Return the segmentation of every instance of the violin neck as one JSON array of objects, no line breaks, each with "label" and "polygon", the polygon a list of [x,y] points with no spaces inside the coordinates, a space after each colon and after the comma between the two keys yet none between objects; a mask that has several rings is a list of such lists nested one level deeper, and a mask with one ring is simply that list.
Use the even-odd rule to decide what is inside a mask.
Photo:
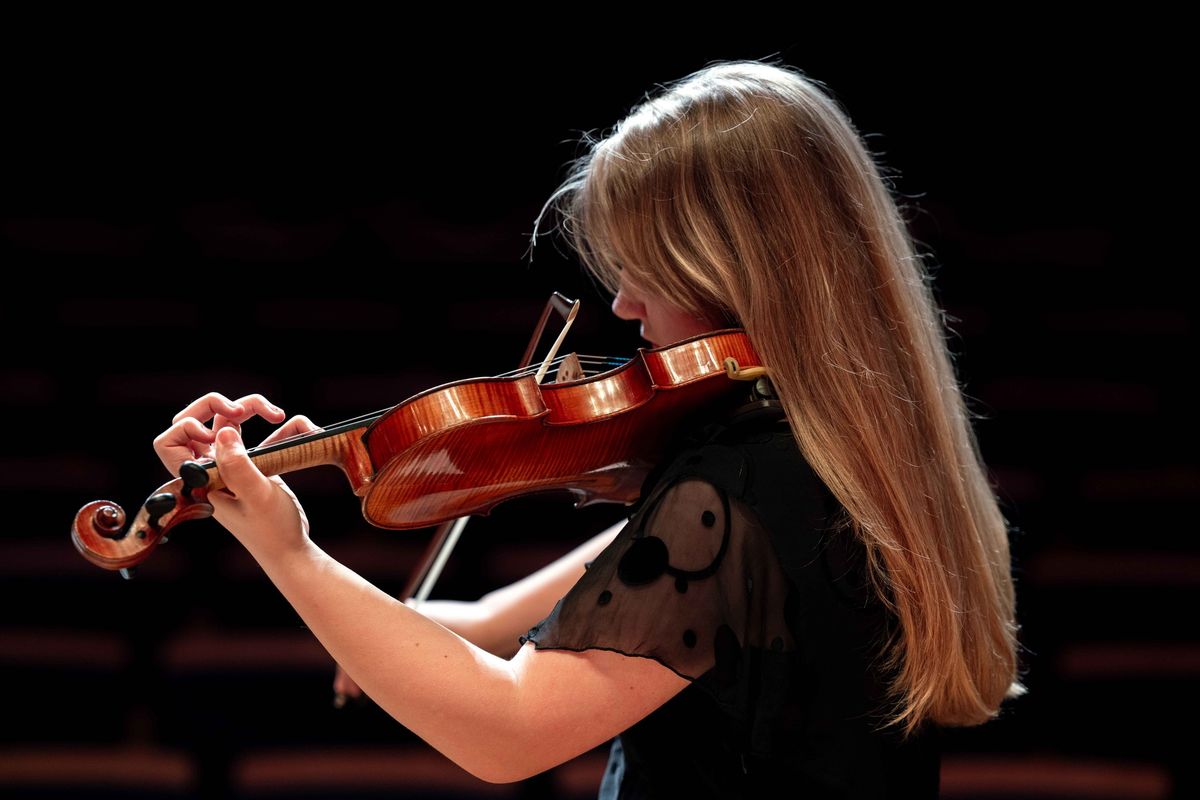
[{"label": "violin neck", "polygon": [[[265,476],[278,475],[325,465],[337,466],[345,473],[355,495],[361,496],[369,488],[374,472],[363,437],[373,419],[305,435],[290,440],[248,450],[249,458]],[[200,462],[210,473],[210,482],[207,488],[211,491],[225,486],[213,460]]]}]

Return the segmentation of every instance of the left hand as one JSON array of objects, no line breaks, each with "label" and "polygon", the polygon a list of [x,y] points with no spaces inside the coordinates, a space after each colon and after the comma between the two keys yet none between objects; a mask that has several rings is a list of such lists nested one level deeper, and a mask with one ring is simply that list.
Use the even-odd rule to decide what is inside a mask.
[{"label": "left hand", "polygon": [[[303,549],[309,542],[309,521],[297,497],[279,475],[265,476],[249,458],[237,426],[229,425],[216,431],[214,451],[216,463],[226,488],[208,493],[208,501],[214,508],[213,517],[236,537],[260,562]],[[297,416],[262,441],[263,446],[296,434],[323,430],[303,416]]]}]

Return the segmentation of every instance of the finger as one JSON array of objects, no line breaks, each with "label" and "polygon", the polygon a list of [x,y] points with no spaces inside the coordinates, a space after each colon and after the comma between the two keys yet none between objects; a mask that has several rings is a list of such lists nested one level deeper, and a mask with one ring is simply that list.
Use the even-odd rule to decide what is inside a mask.
[{"label": "finger", "polygon": [[214,415],[212,429],[214,433],[226,427],[234,427],[241,435],[241,423],[260,413],[267,421],[277,422],[285,416],[283,410],[271,404],[261,395],[256,394],[240,398],[236,403],[244,410],[232,415],[218,413]]},{"label": "finger", "polygon": [[211,443],[215,441],[215,433],[194,417],[184,417],[156,437],[153,442],[153,448],[168,471],[173,475],[177,475],[180,466],[184,461],[196,459],[198,453],[211,452]]},{"label": "finger", "polygon": [[217,413],[213,418],[213,423],[210,431],[212,435],[212,444],[194,442],[192,446],[197,457],[216,459],[215,445],[217,432],[223,428],[228,427],[233,427],[241,435],[241,425],[222,414]]},{"label": "finger", "polygon": [[244,408],[218,392],[211,392],[194,401],[173,417],[172,422],[177,422],[186,417],[193,417],[202,422],[206,422],[219,412],[231,415],[243,414]]},{"label": "finger", "polygon": [[247,395],[233,402],[218,392],[211,392],[193,402],[173,418],[173,422],[185,417],[195,417],[201,421],[207,421],[219,414],[239,423],[257,415],[261,416],[269,421],[277,423],[283,420],[286,416],[285,412],[259,393]]},{"label": "finger", "polygon": [[[214,432],[224,427],[236,427],[240,434],[242,423],[258,414],[271,421],[277,422],[285,416],[283,410],[272,405],[260,395],[252,395],[237,401],[244,410],[240,413],[233,415],[218,413],[214,416],[213,428]],[[256,398],[249,401],[248,398]]]},{"label": "finger", "polygon": [[257,499],[265,497],[274,490],[270,480],[259,470],[249,457],[236,427],[231,426],[222,429],[216,433],[215,453],[219,472],[227,490],[238,498],[246,498]]},{"label": "finger", "polygon": [[236,421],[240,422],[253,416],[258,415],[274,423],[278,423],[287,417],[282,408],[276,406],[260,393],[253,393],[240,398],[235,402],[245,410],[245,415]]},{"label": "finger", "polygon": [[219,413],[214,416],[213,421],[212,430],[214,434],[221,429],[225,427],[235,427],[241,434],[241,421],[236,418],[232,418]]},{"label": "finger", "polygon": [[193,453],[191,460],[215,460],[215,450],[213,445],[199,442],[193,442],[191,446]]},{"label": "finger", "polygon": [[315,425],[310,419],[303,415],[297,415],[261,441],[260,446],[271,444],[290,437],[312,432],[323,431],[321,427]]}]

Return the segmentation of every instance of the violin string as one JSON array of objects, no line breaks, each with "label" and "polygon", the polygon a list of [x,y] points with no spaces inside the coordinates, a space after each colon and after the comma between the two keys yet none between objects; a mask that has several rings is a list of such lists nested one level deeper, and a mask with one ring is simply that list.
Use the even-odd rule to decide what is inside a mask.
[{"label": "violin string", "polygon": [[[304,432],[247,449],[248,454],[260,454],[274,447],[303,439],[316,439],[356,427],[361,427],[372,422],[394,408],[394,406],[336,423],[319,431]],[[628,359],[592,354],[574,354],[578,358],[585,377],[591,377],[626,363]],[[541,365],[531,365],[495,375],[499,378],[522,377],[535,374]],[[559,366],[573,354],[567,354],[556,358],[550,363]]]},{"label": "violin string", "polygon": [[354,418],[337,422],[318,431],[312,431],[297,433],[287,437],[258,445],[247,449],[247,455],[260,454],[270,451],[271,448],[298,440],[315,440],[358,427],[365,427],[391,410],[394,406],[372,413],[364,414]]},{"label": "violin string", "polygon": [[[581,365],[594,365],[594,374],[598,374],[606,368],[610,369],[625,363],[629,360],[606,356],[575,354]],[[541,365],[531,365],[500,374],[495,377],[521,377],[531,374],[535,374]],[[570,357],[569,353],[568,355],[556,357],[550,364],[554,365],[561,365],[564,360]]]}]

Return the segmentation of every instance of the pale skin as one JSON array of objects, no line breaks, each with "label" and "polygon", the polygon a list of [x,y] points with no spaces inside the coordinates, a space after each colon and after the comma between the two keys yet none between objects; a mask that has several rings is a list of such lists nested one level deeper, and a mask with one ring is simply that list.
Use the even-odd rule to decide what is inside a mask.
[{"label": "pale skin", "polygon": [[[658,662],[600,650],[574,652],[517,647],[517,637],[542,620],[584,572],[583,564],[596,556],[615,536],[621,525],[609,528],[529,577],[487,595],[475,602],[433,601],[416,610],[385,593],[327,555],[312,541],[303,507],[280,476],[265,477],[249,459],[240,434],[241,424],[255,415],[281,425],[262,444],[320,429],[303,415],[288,418],[260,393],[233,400],[213,391],[189,404],[154,441],[155,453],[174,476],[185,459],[214,457],[227,487],[209,494],[215,518],[243,544],[346,674],[386,712],[467,771],[485,781],[500,783],[522,780],[563,763],[618,735],[685,688],[689,682]],[[696,317],[622,285],[612,305],[617,317],[642,322],[642,336],[655,347],[721,327],[714,317]]]}]

